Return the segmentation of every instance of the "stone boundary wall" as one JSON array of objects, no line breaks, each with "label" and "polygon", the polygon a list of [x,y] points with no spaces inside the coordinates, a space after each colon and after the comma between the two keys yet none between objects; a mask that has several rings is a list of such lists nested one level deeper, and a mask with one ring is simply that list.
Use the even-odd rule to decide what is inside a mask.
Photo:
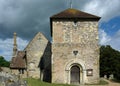
[{"label": "stone boundary wall", "polygon": [[0,86],[27,86],[27,85],[26,81],[25,81],[21,79],[20,78],[19,76],[8,73],[4,72],[0,72]]},{"label": "stone boundary wall", "polygon": [[9,67],[1,67],[2,71],[4,72],[11,73],[11,71]]},{"label": "stone boundary wall", "polygon": [[12,77],[12,74],[3,72],[0,72],[0,76],[8,77]]}]

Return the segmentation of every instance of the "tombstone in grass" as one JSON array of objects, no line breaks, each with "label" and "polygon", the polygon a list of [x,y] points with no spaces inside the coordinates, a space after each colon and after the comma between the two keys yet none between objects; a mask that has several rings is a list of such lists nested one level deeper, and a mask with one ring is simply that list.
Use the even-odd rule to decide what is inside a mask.
[{"label": "tombstone in grass", "polygon": [[114,79],[114,75],[112,73],[109,78],[110,79]]},{"label": "tombstone in grass", "polygon": [[107,75],[104,75],[104,78],[107,79]]}]

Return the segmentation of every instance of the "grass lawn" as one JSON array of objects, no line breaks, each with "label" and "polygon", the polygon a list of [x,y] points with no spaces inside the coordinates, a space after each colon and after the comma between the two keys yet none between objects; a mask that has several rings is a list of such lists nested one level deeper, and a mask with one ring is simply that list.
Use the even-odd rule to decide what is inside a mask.
[{"label": "grass lawn", "polygon": [[45,82],[39,81],[41,80],[30,78],[28,78],[24,80],[27,80],[28,86],[75,86],[73,85],[61,84],[53,84]]},{"label": "grass lawn", "polygon": [[101,79],[99,84],[101,85],[105,85],[110,84],[108,82],[102,79]]},{"label": "grass lawn", "polygon": [[[27,80],[28,86],[75,86],[75,85],[61,84],[56,84],[44,82],[40,81],[39,79],[28,78],[24,80]],[[96,85],[106,85],[110,83],[107,82],[102,79],[101,78],[100,83],[96,84],[86,84],[86,86],[90,86],[89,85],[91,86]]]}]

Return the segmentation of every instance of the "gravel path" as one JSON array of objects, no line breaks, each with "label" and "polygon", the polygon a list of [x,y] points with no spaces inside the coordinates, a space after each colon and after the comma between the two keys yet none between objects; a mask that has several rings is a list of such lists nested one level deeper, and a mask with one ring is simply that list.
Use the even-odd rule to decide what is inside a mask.
[{"label": "gravel path", "polygon": [[107,86],[120,86],[120,83],[114,82],[109,80],[103,79],[109,83]]}]

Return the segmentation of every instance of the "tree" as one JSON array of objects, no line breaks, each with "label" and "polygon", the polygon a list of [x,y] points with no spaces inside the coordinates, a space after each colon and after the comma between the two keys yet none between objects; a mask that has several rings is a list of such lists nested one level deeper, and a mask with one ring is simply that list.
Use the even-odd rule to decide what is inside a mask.
[{"label": "tree", "polygon": [[114,63],[115,67],[113,68],[115,69],[114,76],[116,79],[120,80],[120,53],[116,55],[117,57]]},{"label": "tree", "polygon": [[107,76],[108,79],[110,74],[114,74],[114,77],[120,80],[120,52],[112,48],[112,47],[108,45],[106,46],[101,46],[100,51],[100,76],[103,77],[104,75],[108,75]]},{"label": "tree", "polygon": [[0,66],[3,67],[9,67],[10,63],[11,62],[6,61],[3,56],[0,56]]}]

